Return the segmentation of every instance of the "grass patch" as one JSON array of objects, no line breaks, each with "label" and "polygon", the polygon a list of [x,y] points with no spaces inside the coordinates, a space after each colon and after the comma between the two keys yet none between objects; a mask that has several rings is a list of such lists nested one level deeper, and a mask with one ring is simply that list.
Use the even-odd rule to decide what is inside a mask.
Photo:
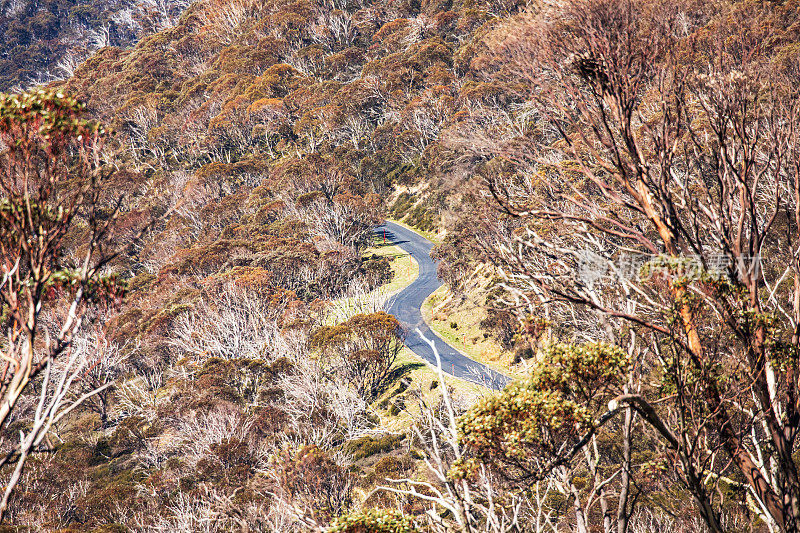
[{"label": "grass patch", "polygon": [[[375,402],[374,406],[380,409],[381,427],[394,432],[403,432],[408,430],[420,413],[418,402],[415,396],[418,392],[427,404],[432,405],[438,402],[441,392],[437,371],[405,346],[398,357],[396,364],[398,368],[404,369],[401,378],[386,387],[386,392]],[[471,404],[491,391],[483,386],[457,378],[445,373],[444,378],[445,383],[458,397],[471,399],[465,403]]]},{"label": "grass patch", "polygon": [[376,437],[366,436],[346,443],[345,448],[354,461],[362,459],[381,453],[381,454],[390,452],[397,448],[406,437],[402,434],[397,435],[391,434]]},{"label": "grass patch", "polygon": [[513,366],[513,353],[505,350],[493,339],[485,334],[480,327],[480,322],[487,316],[484,308],[469,300],[463,304],[455,307],[449,307],[443,304],[448,301],[449,291],[446,286],[442,286],[429,296],[423,304],[422,311],[423,318],[432,330],[449,344],[471,358],[513,378],[515,373]]},{"label": "grass patch", "polygon": [[398,246],[389,244],[383,244],[381,236],[376,236],[373,246],[367,249],[364,253],[365,256],[376,255],[380,257],[387,257],[390,261],[390,265],[393,275],[391,282],[376,289],[388,295],[398,292],[412,283],[419,276],[419,267],[417,262],[405,251]]}]

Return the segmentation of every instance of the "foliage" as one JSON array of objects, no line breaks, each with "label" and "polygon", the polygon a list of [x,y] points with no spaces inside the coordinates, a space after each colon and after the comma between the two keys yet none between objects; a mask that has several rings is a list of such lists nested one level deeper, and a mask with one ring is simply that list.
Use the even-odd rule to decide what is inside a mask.
[{"label": "foliage", "polygon": [[[646,2],[632,3],[608,1],[537,6],[491,29],[484,40],[489,50],[480,60],[487,69],[486,82],[505,85],[520,104],[510,116],[502,105],[465,115],[461,137],[452,143],[480,161],[476,166],[487,192],[504,215],[498,221],[470,225],[467,235],[501,276],[501,298],[537,346],[541,338],[602,339],[625,350],[633,360],[627,383],[609,405],[607,414],[621,425],[658,440],[668,456],[669,473],[684,489],[707,527],[713,531],[750,527],[752,509],[769,530],[796,531],[800,514],[786,503],[795,499],[796,459],[787,451],[796,447],[794,358],[797,309],[794,251],[777,244],[793,242],[797,223],[786,213],[795,212],[798,156],[795,117],[799,100],[794,82],[796,54],[796,5],[730,2],[712,8],[694,3]],[[586,460],[587,478],[600,485],[599,504],[605,515],[610,508],[596,458],[604,456],[599,435],[579,443]],[[606,445],[619,450],[620,487],[609,490],[630,497],[630,480],[623,480],[635,443],[625,431]],[[581,530],[588,528],[589,504],[576,506],[575,524]],[[617,528],[629,527],[628,505],[617,505]],[[776,28],[779,39],[764,41],[766,28]],[[454,256],[462,245],[453,241],[447,255]],[[529,327],[542,319],[546,331]],[[475,219],[487,209],[477,206]],[[663,487],[652,487],[663,498]]]},{"label": "foliage", "polygon": [[364,398],[371,401],[378,396],[390,378],[390,372],[403,345],[403,336],[400,323],[395,317],[384,312],[380,311],[372,314],[357,314],[346,321],[335,326],[325,326],[312,333],[311,342],[314,347],[319,348],[325,357],[337,360],[328,362],[331,371],[342,375],[357,391]]},{"label": "foliage", "polygon": [[302,448],[293,453],[284,455],[282,464],[279,468],[279,486],[292,500],[311,509],[310,515],[313,519],[327,522],[339,514],[350,505],[352,481],[348,472],[332,460],[326,452],[312,446]]},{"label": "foliage", "polygon": [[385,510],[369,509],[363,512],[352,513],[337,519],[327,531],[333,533],[412,533],[420,530],[415,527],[413,520],[394,510]]},{"label": "foliage", "polygon": [[[76,5],[59,1],[5,4],[0,20],[13,51],[3,75],[27,83],[28,72],[14,72],[27,52],[27,67],[48,82],[47,65],[63,63],[53,90],[82,102],[80,113],[109,125],[110,136],[98,160],[112,160],[116,170],[101,201],[86,200],[106,217],[122,196],[115,239],[133,246],[106,266],[115,273],[85,287],[95,300],[108,296],[103,312],[91,315],[92,327],[106,329],[101,337],[128,356],[123,370],[107,373],[116,387],[52,429],[47,438],[64,443],[63,458],[81,466],[50,477],[47,463],[37,463],[25,483],[55,494],[102,492],[110,512],[105,518],[96,506],[65,516],[63,498],[46,505],[28,489],[11,503],[13,523],[91,529],[113,522],[132,528],[195,529],[200,525],[229,530],[238,519],[261,531],[281,522],[289,529],[325,524],[347,508],[313,515],[316,493],[282,489],[266,456],[315,446],[320,456],[332,457],[374,429],[378,420],[366,403],[390,389],[403,336],[396,319],[384,314],[368,314],[335,326],[324,325],[324,301],[339,298],[355,285],[370,290],[389,279],[387,260],[361,256],[374,226],[382,220],[393,179],[411,184],[434,166],[439,133],[453,108],[455,92],[440,84],[456,84],[452,56],[471,31],[472,6],[453,4],[449,16],[439,17],[438,8],[413,4],[201,0],[182,12],[187,2],[147,0]],[[86,244],[90,229],[79,216],[77,227],[64,238],[70,252],[56,259],[48,295],[60,298],[75,290],[74,252]],[[101,481],[108,472],[137,472],[134,492],[128,479],[118,485]],[[440,207],[429,200],[413,220],[430,226]],[[132,238],[145,220],[165,215],[141,242]],[[307,351],[316,331],[336,330],[313,355]]]},{"label": "foliage", "polygon": [[544,479],[558,466],[570,461],[583,440],[597,429],[601,423],[598,417],[608,401],[621,391],[629,366],[629,359],[616,347],[596,343],[584,345],[555,345],[546,349],[531,376],[524,382],[511,384],[499,394],[481,401],[459,420],[459,429],[464,445],[482,461],[500,469],[506,477],[517,482],[530,482]]},{"label": "foliage", "polygon": [[[367,527],[383,517],[400,527],[501,531],[512,523],[524,530],[689,530],[703,519],[710,529],[793,529],[781,502],[793,501],[795,360],[794,231],[796,117],[797,4],[792,2],[590,2],[440,1],[224,0],[73,3],[5,1],[0,19],[8,47],[0,84],[42,72],[67,48],[80,52],[51,92],[5,97],[8,156],[35,137],[38,161],[52,160],[64,176],[47,198],[80,199],[68,232],[50,231],[68,214],[32,201],[24,231],[6,225],[0,246],[30,244],[23,236],[53,236],[63,253],[52,253],[41,272],[42,317],[36,351],[52,339],[80,287],[87,312],[81,338],[98,342],[97,352],[126,356],[113,372],[89,359],[80,386],[115,384],[51,427],[8,510],[11,523],[44,529],[123,527],[133,530],[322,530],[339,516],[342,527]],[[396,394],[413,395],[413,387],[393,386],[403,334],[395,318],[374,311],[330,323],[329,302],[388,281],[387,261],[363,255],[374,227],[388,213],[424,230],[445,230],[439,274],[458,297],[477,290],[491,310],[482,327],[519,353],[519,368],[530,376],[492,398],[451,403],[444,381],[428,388],[412,439],[392,425],[416,411],[407,405],[400,418]],[[112,218],[116,229],[104,251],[132,245],[84,281],[79,262],[91,246],[91,234]],[[593,265],[586,249],[618,268],[632,252],[650,257],[635,278],[576,276]],[[109,125],[102,151],[92,152],[102,195],[80,197],[85,145],[101,138],[99,120]],[[738,277],[734,262],[712,272],[710,259],[717,253],[746,257],[769,256],[760,275]],[[36,417],[34,394],[25,392],[19,404],[26,408],[6,429],[13,437]],[[402,440],[411,452],[400,468],[379,457]],[[402,473],[397,494],[371,492],[384,478]],[[149,218],[164,216],[144,240],[133,238]],[[402,509],[405,517],[368,510],[371,505]],[[19,215],[19,202],[6,202],[0,214]],[[0,316],[14,322],[6,304]]]},{"label": "foliage", "polygon": [[109,0],[90,2],[75,0],[50,0],[46,2],[17,0],[4,2],[0,11],[0,33],[4,36],[0,64],[0,90],[31,86],[71,76],[82,61],[93,52],[105,46],[127,47],[143,36],[173,24],[182,11],[188,4],[188,0]]},{"label": "foliage", "polygon": [[[32,387],[40,389],[37,409],[34,416],[21,418],[18,429],[19,441],[8,443],[5,457],[0,466],[11,466],[0,507],[0,519],[4,516],[12,492],[19,481],[28,456],[39,447],[53,425],[86,400],[99,394],[101,403],[105,402],[103,391],[112,384],[113,374],[95,375],[96,380],[78,397],[67,396],[80,383],[89,381],[90,367],[111,369],[113,362],[106,361],[107,353],[88,353],[97,347],[78,342],[83,318],[89,314],[91,299],[99,303],[118,294],[113,277],[100,277],[100,271],[117,253],[114,233],[121,200],[110,195],[107,188],[112,182],[113,173],[100,158],[105,131],[98,123],[82,118],[83,105],[57,91],[38,91],[16,95],[0,95],[0,140],[6,149],[0,157],[0,269],[0,306],[4,341],[0,353],[5,363],[0,389],[3,399],[0,409],[0,425],[20,416],[25,409],[24,394]],[[70,240],[80,234],[85,240],[77,245]]]}]

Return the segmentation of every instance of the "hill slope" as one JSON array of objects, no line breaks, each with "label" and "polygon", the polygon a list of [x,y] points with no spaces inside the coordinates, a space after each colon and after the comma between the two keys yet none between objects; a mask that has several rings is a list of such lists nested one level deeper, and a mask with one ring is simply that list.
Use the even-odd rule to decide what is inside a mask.
[{"label": "hill slope", "polygon": [[4,0],[0,5],[0,34],[3,38],[0,44],[0,90],[8,90],[14,87],[25,87],[71,76],[77,66],[93,52],[106,46],[127,48],[143,36],[173,25],[190,0],[109,0],[88,2],[79,0]]}]

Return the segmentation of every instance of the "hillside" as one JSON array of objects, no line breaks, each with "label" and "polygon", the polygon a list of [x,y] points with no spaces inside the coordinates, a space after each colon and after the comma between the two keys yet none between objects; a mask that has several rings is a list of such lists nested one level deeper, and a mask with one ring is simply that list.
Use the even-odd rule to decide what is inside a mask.
[{"label": "hillside", "polygon": [[[126,225],[148,215],[166,213],[137,247],[114,262],[128,276],[126,298],[119,308],[104,312],[104,338],[126,358],[113,371],[122,384],[91,413],[60,431],[65,443],[46,461],[61,465],[58,478],[37,477],[50,469],[33,465],[28,468],[37,481],[17,491],[10,510],[13,523],[39,523],[48,528],[76,525],[89,529],[115,522],[129,528],[179,528],[218,508],[217,497],[231,502],[218,524],[233,523],[240,514],[260,530],[276,520],[292,525],[296,512],[309,513],[304,519],[326,524],[374,486],[379,472],[412,473],[421,464],[400,451],[408,437],[388,432],[379,421],[414,403],[414,387],[429,387],[432,375],[408,389],[398,378],[420,365],[405,363],[395,369],[390,380],[369,382],[362,368],[338,364],[341,334],[367,326],[340,316],[338,330],[326,331],[330,300],[364,293],[391,278],[388,260],[363,252],[371,242],[371,227],[383,218],[394,184],[415,182],[440,154],[438,134],[457,109],[467,77],[475,36],[498,18],[491,5],[338,4],[225,0],[194,3],[174,26],[143,38],[134,48],[103,47],[59,87],[87,103],[86,112],[115,130],[110,148],[132,184],[125,205]],[[72,515],[63,518],[63,500],[43,501],[30,490],[43,494],[85,494]],[[418,218],[430,227],[433,215],[420,207]],[[242,331],[245,338],[230,338],[231,328]],[[317,363],[319,349],[327,358]]]},{"label": "hillside", "polygon": [[[490,0],[239,0],[78,2],[2,2],[0,88],[36,79],[47,84],[41,91],[0,98],[0,315],[3,325],[0,472],[7,480],[0,518],[17,531],[335,531],[355,533],[475,531],[799,531],[800,469],[796,454],[800,432],[800,95],[800,1],[572,0],[549,2]],[[431,370],[403,346],[404,332],[384,295],[410,283],[415,262],[375,239],[373,229],[388,217],[433,238],[444,288],[423,305],[423,317],[449,344],[518,379],[497,393]],[[66,56],[73,57],[58,80],[46,74]]]},{"label": "hillside", "polygon": [[191,2],[187,0],[113,0],[86,2],[78,0],[4,0],[0,5],[0,34],[3,38],[0,48],[0,90],[8,90],[14,87],[24,88],[71,76],[75,68],[96,50],[108,46],[127,48],[143,36],[174,25],[183,9]]}]

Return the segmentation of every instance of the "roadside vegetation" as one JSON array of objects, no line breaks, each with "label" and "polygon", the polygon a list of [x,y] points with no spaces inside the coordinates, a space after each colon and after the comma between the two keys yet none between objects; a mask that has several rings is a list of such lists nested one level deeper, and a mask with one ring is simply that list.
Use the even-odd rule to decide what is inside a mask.
[{"label": "roadside vegetation", "polygon": [[515,365],[522,362],[522,354],[514,354],[484,329],[483,325],[488,316],[482,304],[467,300],[461,302],[455,301],[449,293],[447,287],[443,286],[432,294],[424,303],[422,309],[423,318],[432,330],[449,344],[471,358],[485,364],[503,374],[512,377],[521,370]]}]

